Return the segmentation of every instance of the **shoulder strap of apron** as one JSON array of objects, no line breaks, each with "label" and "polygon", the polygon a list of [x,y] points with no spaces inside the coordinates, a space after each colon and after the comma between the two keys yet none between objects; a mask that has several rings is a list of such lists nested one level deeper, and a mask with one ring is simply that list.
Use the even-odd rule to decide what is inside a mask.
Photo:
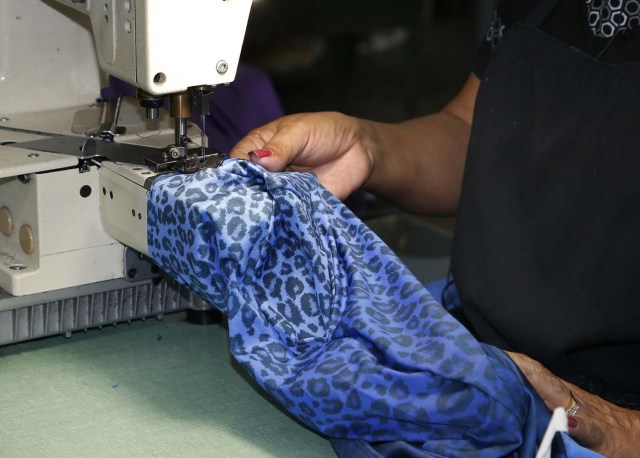
[{"label": "shoulder strap of apron", "polygon": [[525,22],[526,25],[533,28],[538,28],[543,22],[554,10],[560,2],[560,0],[541,0],[532,10],[527,18]]}]

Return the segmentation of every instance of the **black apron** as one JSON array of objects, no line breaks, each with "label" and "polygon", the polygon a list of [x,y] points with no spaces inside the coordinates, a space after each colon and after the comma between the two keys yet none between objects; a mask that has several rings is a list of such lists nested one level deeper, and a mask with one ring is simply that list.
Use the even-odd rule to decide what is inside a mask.
[{"label": "black apron", "polygon": [[640,63],[612,64],[598,60],[550,36],[538,28],[560,0],[543,0],[524,24],[518,24],[505,34],[485,71],[478,95],[454,242],[452,269],[464,311],[479,339],[504,349],[523,352],[543,363],[556,374],[577,381],[586,380],[607,391],[640,395]]}]

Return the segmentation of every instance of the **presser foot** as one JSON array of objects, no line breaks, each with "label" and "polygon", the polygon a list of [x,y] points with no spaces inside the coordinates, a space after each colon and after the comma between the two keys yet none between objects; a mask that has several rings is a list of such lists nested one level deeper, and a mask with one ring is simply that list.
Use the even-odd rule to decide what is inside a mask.
[{"label": "presser foot", "polygon": [[145,165],[152,171],[156,173],[174,172],[189,173],[194,173],[205,168],[214,168],[219,166],[224,160],[224,156],[222,153],[209,148],[203,148],[199,146],[191,148],[183,146],[169,145],[167,148],[145,157]]}]

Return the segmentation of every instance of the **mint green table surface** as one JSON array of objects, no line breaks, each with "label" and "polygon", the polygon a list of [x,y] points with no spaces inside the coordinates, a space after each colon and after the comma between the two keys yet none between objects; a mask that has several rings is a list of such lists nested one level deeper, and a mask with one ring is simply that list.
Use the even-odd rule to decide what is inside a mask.
[{"label": "mint green table surface", "polygon": [[198,326],[186,324],[181,313],[166,316],[161,322],[152,319],[74,334],[70,340],[58,337],[0,347],[0,457],[335,457],[328,441],[302,426],[277,407],[245,375],[229,356],[226,330],[220,326]]}]

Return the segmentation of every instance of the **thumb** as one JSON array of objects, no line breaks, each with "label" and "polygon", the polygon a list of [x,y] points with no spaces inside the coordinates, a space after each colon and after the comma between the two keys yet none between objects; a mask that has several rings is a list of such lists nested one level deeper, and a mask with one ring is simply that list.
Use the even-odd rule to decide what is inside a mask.
[{"label": "thumb", "polygon": [[308,140],[308,132],[299,128],[294,116],[287,116],[252,131],[237,143],[231,151],[230,156],[249,160],[259,164],[270,171],[283,171],[298,155],[303,150]]},{"label": "thumb", "polygon": [[277,133],[271,141],[267,142],[262,148],[255,149],[248,153],[249,160],[260,165],[270,171],[276,172],[283,171],[288,165],[292,163],[301,150],[300,142],[298,138],[292,135],[287,135],[283,133]]},{"label": "thumb", "polygon": [[249,154],[250,152],[264,148],[265,144],[275,135],[277,128],[273,122],[258,128],[254,129],[239,141],[230,151],[230,157],[248,160],[250,159]]}]

